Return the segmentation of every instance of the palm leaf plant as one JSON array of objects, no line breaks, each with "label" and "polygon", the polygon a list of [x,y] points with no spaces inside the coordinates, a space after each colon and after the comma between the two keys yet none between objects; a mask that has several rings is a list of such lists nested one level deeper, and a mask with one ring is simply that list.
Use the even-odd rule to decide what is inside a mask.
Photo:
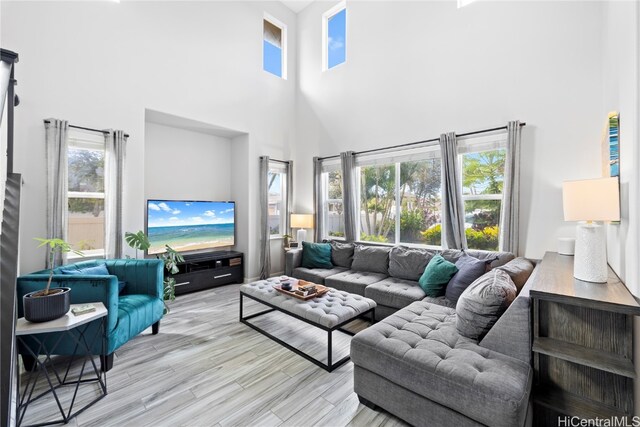
[{"label": "palm leaf plant", "polygon": [[148,238],[142,230],[141,230],[136,233],[128,232],[125,233],[125,240],[128,245],[132,248],[136,250],[136,258],[138,258],[138,251],[144,251],[150,248],[151,244]]},{"label": "palm leaf plant", "polygon": [[[178,264],[184,262],[184,258],[176,251],[167,244],[165,247],[165,252],[157,257],[164,262],[165,270],[170,274],[174,274],[179,272]],[[125,242],[132,248],[136,250],[136,259],[138,256],[138,250],[144,251],[149,249],[151,245],[147,235],[141,230],[135,233],[129,232],[125,233]],[[175,279],[172,277],[165,277],[163,284],[163,301],[175,301]],[[165,302],[165,314],[171,311]]]},{"label": "palm leaf plant", "polygon": [[[165,245],[165,252],[158,257],[164,261],[166,271],[171,274],[175,274],[179,272],[178,264],[184,261],[184,257],[179,253],[168,245]],[[175,301],[175,286],[176,282],[173,277],[168,277],[164,279],[164,301]],[[165,313],[171,311],[165,302]]]},{"label": "palm leaf plant", "polygon": [[50,288],[54,273],[54,262],[56,253],[67,253],[72,252],[80,256],[84,256],[82,252],[73,249],[69,243],[61,239],[55,238],[52,239],[36,238],[34,239],[39,242],[38,248],[45,246],[48,246],[48,255],[50,268],[49,271],[49,278],[46,287],[42,292],[33,296],[46,296],[53,292]]}]

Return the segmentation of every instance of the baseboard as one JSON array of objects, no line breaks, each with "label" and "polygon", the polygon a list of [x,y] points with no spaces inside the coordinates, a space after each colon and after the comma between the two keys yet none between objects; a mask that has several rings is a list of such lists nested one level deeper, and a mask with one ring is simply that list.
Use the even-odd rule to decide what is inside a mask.
[{"label": "baseboard", "polygon": [[[260,280],[259,276],[255,276],[257,277],[249,278],[245,278],[244,283],[251,283]],[[284,274],[284,271],[280,271],[280,272],[273,273],[269,276],[272,277],[278,277]]]}]

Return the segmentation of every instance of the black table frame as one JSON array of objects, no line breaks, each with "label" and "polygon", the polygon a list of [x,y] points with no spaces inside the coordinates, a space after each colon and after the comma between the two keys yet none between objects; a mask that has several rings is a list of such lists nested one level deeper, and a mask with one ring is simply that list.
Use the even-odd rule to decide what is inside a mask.
[{"label": "black table frame", "polygon": [[[240,322],[245,324],[255,330],[273,340],[288,349],[329,372],[331,372],[344,364],[350,360],[350,354],[334,363],[332,360],[332,333],[337,330],[351,336],[356,334],[343,328],[347,324],[352,322],[358,318],[370,314],[370,322],[375,323],[375,307],[361,313],[356,316],[336,325],[331,328],[318,324],[258,298],[240,291],[239,314],[239,318]],[[278,311],[288,315],[327,332],[328,342],[328,351],[326,364],[319,360],[296,348],[261,328],[247,321],[248,320],[274,311]],[[244,296],[271,308],[246,316],[243,313],[243,300]]]},{"label": "black table frame", "polygon": [[[102,336],[102,357],[104,357],[106,347],[105,324],[106,315],[96,321],[100,321],[100,326],[88,344],[86,334],[88,328],[94,321],[82,324],[66,331],[56,332],[61,334],[50,349],[45,345],[45,339],[39,339],[37,335],[46,335],[54,332],[48,332],[25,335],[35,341],[39,349],[35,353],[20,335],[16,337],[22,348],[26,349],[35,360],[35,364],[30,372],[24,388],[24,393],[18,397],[17,414],[17,427],[37,427],[63,423],[67,424],[70,420],[106,396],[107,392],[106,371],[101,371],[101,365],[97,364],[90,350],[98,338]],[[25,426],[21,426],[29,404],[49,394],[53,394],[62,418],[56,420]],[[64,336],[72,338],[75,343],[74,353],[71,357],[62,376],[56,368],[51,357]],[[89,403],[72,413],[80,383],[98,382],[101,393]],[[56,391],[59,387],[75,385],[73,396],[66,413]],[[72,363],[81,356],[84,360],[77,380],[67,380]],[[42,371],[50,388],[33,397],[35,387]],[[95,377],[83,379],[86,365],[89,360],[94,370]],[[42,354],[46,357],[42,361],[38,356]],[[18,384],[18,392],[22,386]],[[54,376],[58,384],[54,383]]]}]

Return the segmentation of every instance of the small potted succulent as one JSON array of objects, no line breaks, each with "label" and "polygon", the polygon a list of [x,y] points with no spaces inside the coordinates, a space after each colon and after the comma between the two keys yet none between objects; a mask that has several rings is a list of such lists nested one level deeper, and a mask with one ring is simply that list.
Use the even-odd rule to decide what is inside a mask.
[{"label": "small potted succulent", "polygon": [[69,294],[71,289],[67,287],[62,287],[51,289],[51,284],[54,272],[53,266],[56,253],[64,253],[73,252],[79,255],[83,254],[72,249],[68,243],[61,239],[49,239],[35,238],[41,244],[37,247],[48,246],[50,266],[50,272],[48,281],[45,289],[31,292],[24,295],[23,302],[24,315],[26,320],[32,322],[44,322],[54,320],[63,316],[69,311],[70,305],[70,299]]}]

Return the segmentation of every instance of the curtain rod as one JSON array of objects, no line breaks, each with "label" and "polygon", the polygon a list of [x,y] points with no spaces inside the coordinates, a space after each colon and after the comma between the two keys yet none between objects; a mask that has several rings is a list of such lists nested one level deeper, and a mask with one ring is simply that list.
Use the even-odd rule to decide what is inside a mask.
[{"label": "curtain rod", "polygon": [[[429,143],[436,142],[440,140],[440,138],[433,138],[431,139],[397,145],[381,148],[366,150],[353,153],[357,155],[365,154],[373,152],[390,150],[405,147]],[[455,137],[462,137],[491,132],[502,130],[507,130],[507,125],[499,127],[469,132],[457,135]],[[319,160],[321,161],[330,159],[339,158],[341,155],[332,155],[334,156],[320,157]],[[519,124],[522,127],[527,125],[524,122]]]},{"label": "curtain rod", "polygon": [[[105,134],[109,133],[109,131],[79,126],[70,124],[69,127],[72,128],[84,130],[88,131],[101,133]],[[44,120],[44,121],[47,125],[51,122],[48,120]],[[126,134],[123,135],[127,138],[129,138],[129,134],[124,133]]]},{"label": "curtain rod", "polygon": [[[285,164],[289,164],[289,161],[285,161],[271,158],[269,157],[269,161],[271,161]],[[269,156],[260,156],[263,157],[267,157]]]}]

